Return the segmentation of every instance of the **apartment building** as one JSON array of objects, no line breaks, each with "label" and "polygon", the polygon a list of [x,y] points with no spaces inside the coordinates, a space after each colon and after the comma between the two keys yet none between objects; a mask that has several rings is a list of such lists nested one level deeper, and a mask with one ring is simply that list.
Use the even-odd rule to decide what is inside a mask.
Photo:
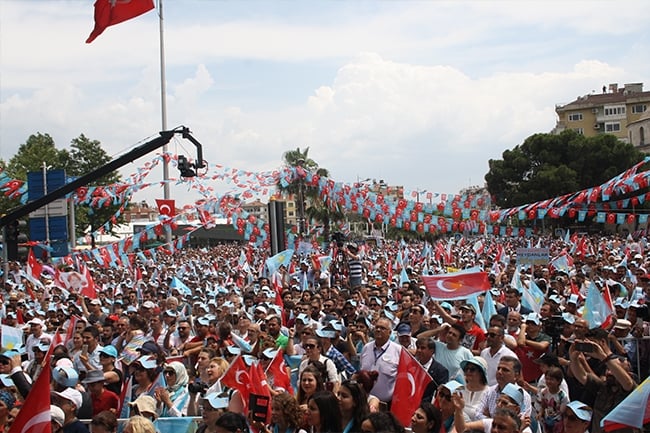
[{"label": "apartment building", "polygon": [[602,87],[602,93],[596,93],[580,96],[575,100],[566,104],[556,104],[555,110],[558,116],[558,120],[553,132],[558,133],[564,130],[571,129],[587,137],[591,137],[605,133],[614,135],[623,141],[639,147],[644,150],[648,147],[649,133],[648,124],[650,120],[648,116],[650,104],[650,91],[643,91],[643,83],[631,83],[619,88],[618,84],[611,84]]}]

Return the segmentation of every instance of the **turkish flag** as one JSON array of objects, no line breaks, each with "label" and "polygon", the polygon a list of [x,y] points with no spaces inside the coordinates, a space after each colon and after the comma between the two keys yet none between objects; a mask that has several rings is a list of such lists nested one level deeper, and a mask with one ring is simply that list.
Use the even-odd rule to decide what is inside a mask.
[{"label": "turkish flag", "polygon": [[[270,420],[271,410],[270,400],[271,398],[270,390],[268,386],[267,378],[260,362],[256,362],[250,369],[250,374],[251,382],[249,400],[250,398],[249,410],[253,412],[256,415],[260,415],[265,412],[262,410],[263,406],[259,403],[266,401],[266,419],[265,424]],[[256,400],[259,407],[255,405]]]},{"label": "turkish flag", "polygon": [[474,293],[485,292],[491,288],[487,272],[457,272],[457,273],[428,276],[423,275],[421,278],[431,298],[436,299],[459,299],[466,298]]},{"label": "turkish flag", "polygon": [[156,199],[156,203],[160,214],[169,217],[175,217],[175,200],[170,200]]},{"label": "turkish flag", "polygon": [[8,433],[51,433],[50,394],[50,368],[44,368],[34,383],[18,414]]},{"label": "turkish flag", "polygon": [[83,296],[87,297],[91,299],[97,299],[97,293],[94,281],[87,266],[81,264],[81,270],[86,280],[86,284],[82,286],[80,293]]},{"label": "turkish flag", "polygon": [[403,425],[410,425],[411,418],[419,406],[425,389],[432,380],[428,373],[423,367],[406,349],[402,349],[398,366],[396,379],[391,407],[391,411]]},{"label": "turkish flag", "polygon": [[153,0],[96,0],[94,7],[94,15],[95,25],[93,30],[86,41],[86,43],[90,43],[104,31],[108,27],[129,20],[154,9],[154,5]]},{"label": "turkish flag", "polygon": [[241,355],[238,355],[224,374],[221,379],[221,383],[224,385],[239,391],[242,397],[243,403],[248,404],[250,393],[251,377],[248,371],[248,369]]},{"label": "turkish flag", "polygon": [[38,262],[33,252],[33,249],[30,248],[28,255],[27,266],[27,273],[29,277],[35,281],[39,281],[42,273],[43,265]]},{"label": "turkish flag", "polygon": [[292,395],[295,394],[291,386],[291,379],[287,371],[287,366],[284,360],[284,354],[281,349],[277,351],[275,356],[271,362],[268,366],[266,372],[273,376],[273,386],[277,388],[282,388]]}]

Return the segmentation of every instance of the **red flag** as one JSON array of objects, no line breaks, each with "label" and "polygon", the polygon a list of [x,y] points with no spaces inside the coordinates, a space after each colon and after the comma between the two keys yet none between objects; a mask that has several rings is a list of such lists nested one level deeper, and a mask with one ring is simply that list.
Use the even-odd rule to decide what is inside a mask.
[{"label": "red flag", "polygon": [[243,402],[247,405],[248,403],[250,392],[249,387],[251,383],[251,379],[246,365],[241,355],[238,355],[224,374],[221,379],[221,383],[224,385],[239,391],[242,397]]},{"label": "red flag", "polygon": [[80,294],[87,297],[91,299],[97,298],[97,293],[94,281],[87,266],[81,265],[81,270],[85,278],[87,283],[81,288]]},{"label": "red flag", "polygon": [[51,433],[50,394],[50,368],[44,368],[34,383],[23,404],[22,407],[11,427],[8,433]]},{"label": "red flag", "polygon": [[[262,368],[261,362],[258,362],[251,367],[250,372],[251,383],[250,390],[250,394],[265,397],[270,401],[271,394],[269,389],[266,375]],[[271,406],[269,403],[267,407],[266,417],[267,421],[265,423],[270,419],[270,414]],[[254,410],[254,407],[251,407],[250,410]]]},{"label": "red flag", "polygon": [[38,262],[33,252],[33,249],[30,248],[27,261],[27,274],[30,278],[30,280],[35,281],[39,281],[42,273],[43,265]]},{"label": "red flag", "polygon": [[465,298],[472,294],[489,290],[491,286],[486,272],[458,272],[458,273],[429,276],[423,275],[421,278],[430,295],[434,299],[454,299]]},{"label": "red flag", "polygon": [[96,0],[94,7],[94,15],[95,25],[93,30],[86,41],[86,43],[90,43],[104,31],[108,27],[129,20],[154,9],[154,5],[153,0]]},{"label": "red flag", "polygon": [[399,362],[391,407],[391,411],[403,425],[410,425],[411,418],[419,406],[425,389],[432,380],[428,373],[418,361],[406,350],[402,349]]},{"label": "red flag", "polygon": [[170,218],[175,216],[175,200],[168,200],[156,199],[156,201],[160,215],[163,215]]},{"label": "red flag", "polygon": [[273,376],[273,386],[279,388],[285,389],[289,393],[293,396],[294,392],[291,386],[291,379],[287,371],[287,367],[284,358],[284,354],[281,349],[277,351],[275,356],[271,362],[268,366],[266,372]]}]

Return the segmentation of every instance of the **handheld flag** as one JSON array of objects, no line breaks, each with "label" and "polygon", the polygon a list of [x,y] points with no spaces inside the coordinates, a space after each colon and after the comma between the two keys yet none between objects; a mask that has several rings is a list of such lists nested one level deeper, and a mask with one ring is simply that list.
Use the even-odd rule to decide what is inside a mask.
[{"label": "handheld flag", "polygon": [[[36,380],[23,404],[23,409],[18,414],[8,433],[44,433],[51,432],[50,393],[50,386],[51,374],[49,368],[44,368]],[[29,410],[24,409],[29,407]]]},{"label": "handheld flag", "polygon": [[411,418],[419,406],[424,391],[432,379],[427,372],[418,361],[414,359],[407,350],[402,349],[400,355],[392,403],[391,407],[391,411],[403,425],[409,425]]},{"label": "handheld flag", "polygon": [[486,272],[458,272],[458,273],[428,276],[423,275],[421,278],[431,298],[448,300],[457,299],[463,299],[473,294],[488,291],[491,286]]},{"label": "handheld flag", "polygon": [[644,425],[650,422],[650,378],[646,378],[644,382],[635,389],[602,419],[600,425],[607,432],[628,427],[642,429]]}]

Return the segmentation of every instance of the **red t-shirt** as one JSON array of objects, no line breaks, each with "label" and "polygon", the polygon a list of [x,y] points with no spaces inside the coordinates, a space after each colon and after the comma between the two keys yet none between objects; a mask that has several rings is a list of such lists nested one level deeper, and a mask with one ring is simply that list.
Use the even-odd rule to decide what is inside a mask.
[{"label": "red t-shirt", "polygon": [[115,409],[113,411],[117,411],[119,404],[120,400],[118,395],[111,391],[105,389],[98,398],[92,397],[93,411],[93,416],[105,410]]},{"label": "red t-shirt", "polygon": [[[473,321],[472,327],[468,332],[467,330],[465,336],[461,344],[462,346],[467,348],[471,350],[479,350],[482,342],[486,340],[485,332]],[[462,326],[464,326],[463,322],[459,320],[457,323]]]}]

